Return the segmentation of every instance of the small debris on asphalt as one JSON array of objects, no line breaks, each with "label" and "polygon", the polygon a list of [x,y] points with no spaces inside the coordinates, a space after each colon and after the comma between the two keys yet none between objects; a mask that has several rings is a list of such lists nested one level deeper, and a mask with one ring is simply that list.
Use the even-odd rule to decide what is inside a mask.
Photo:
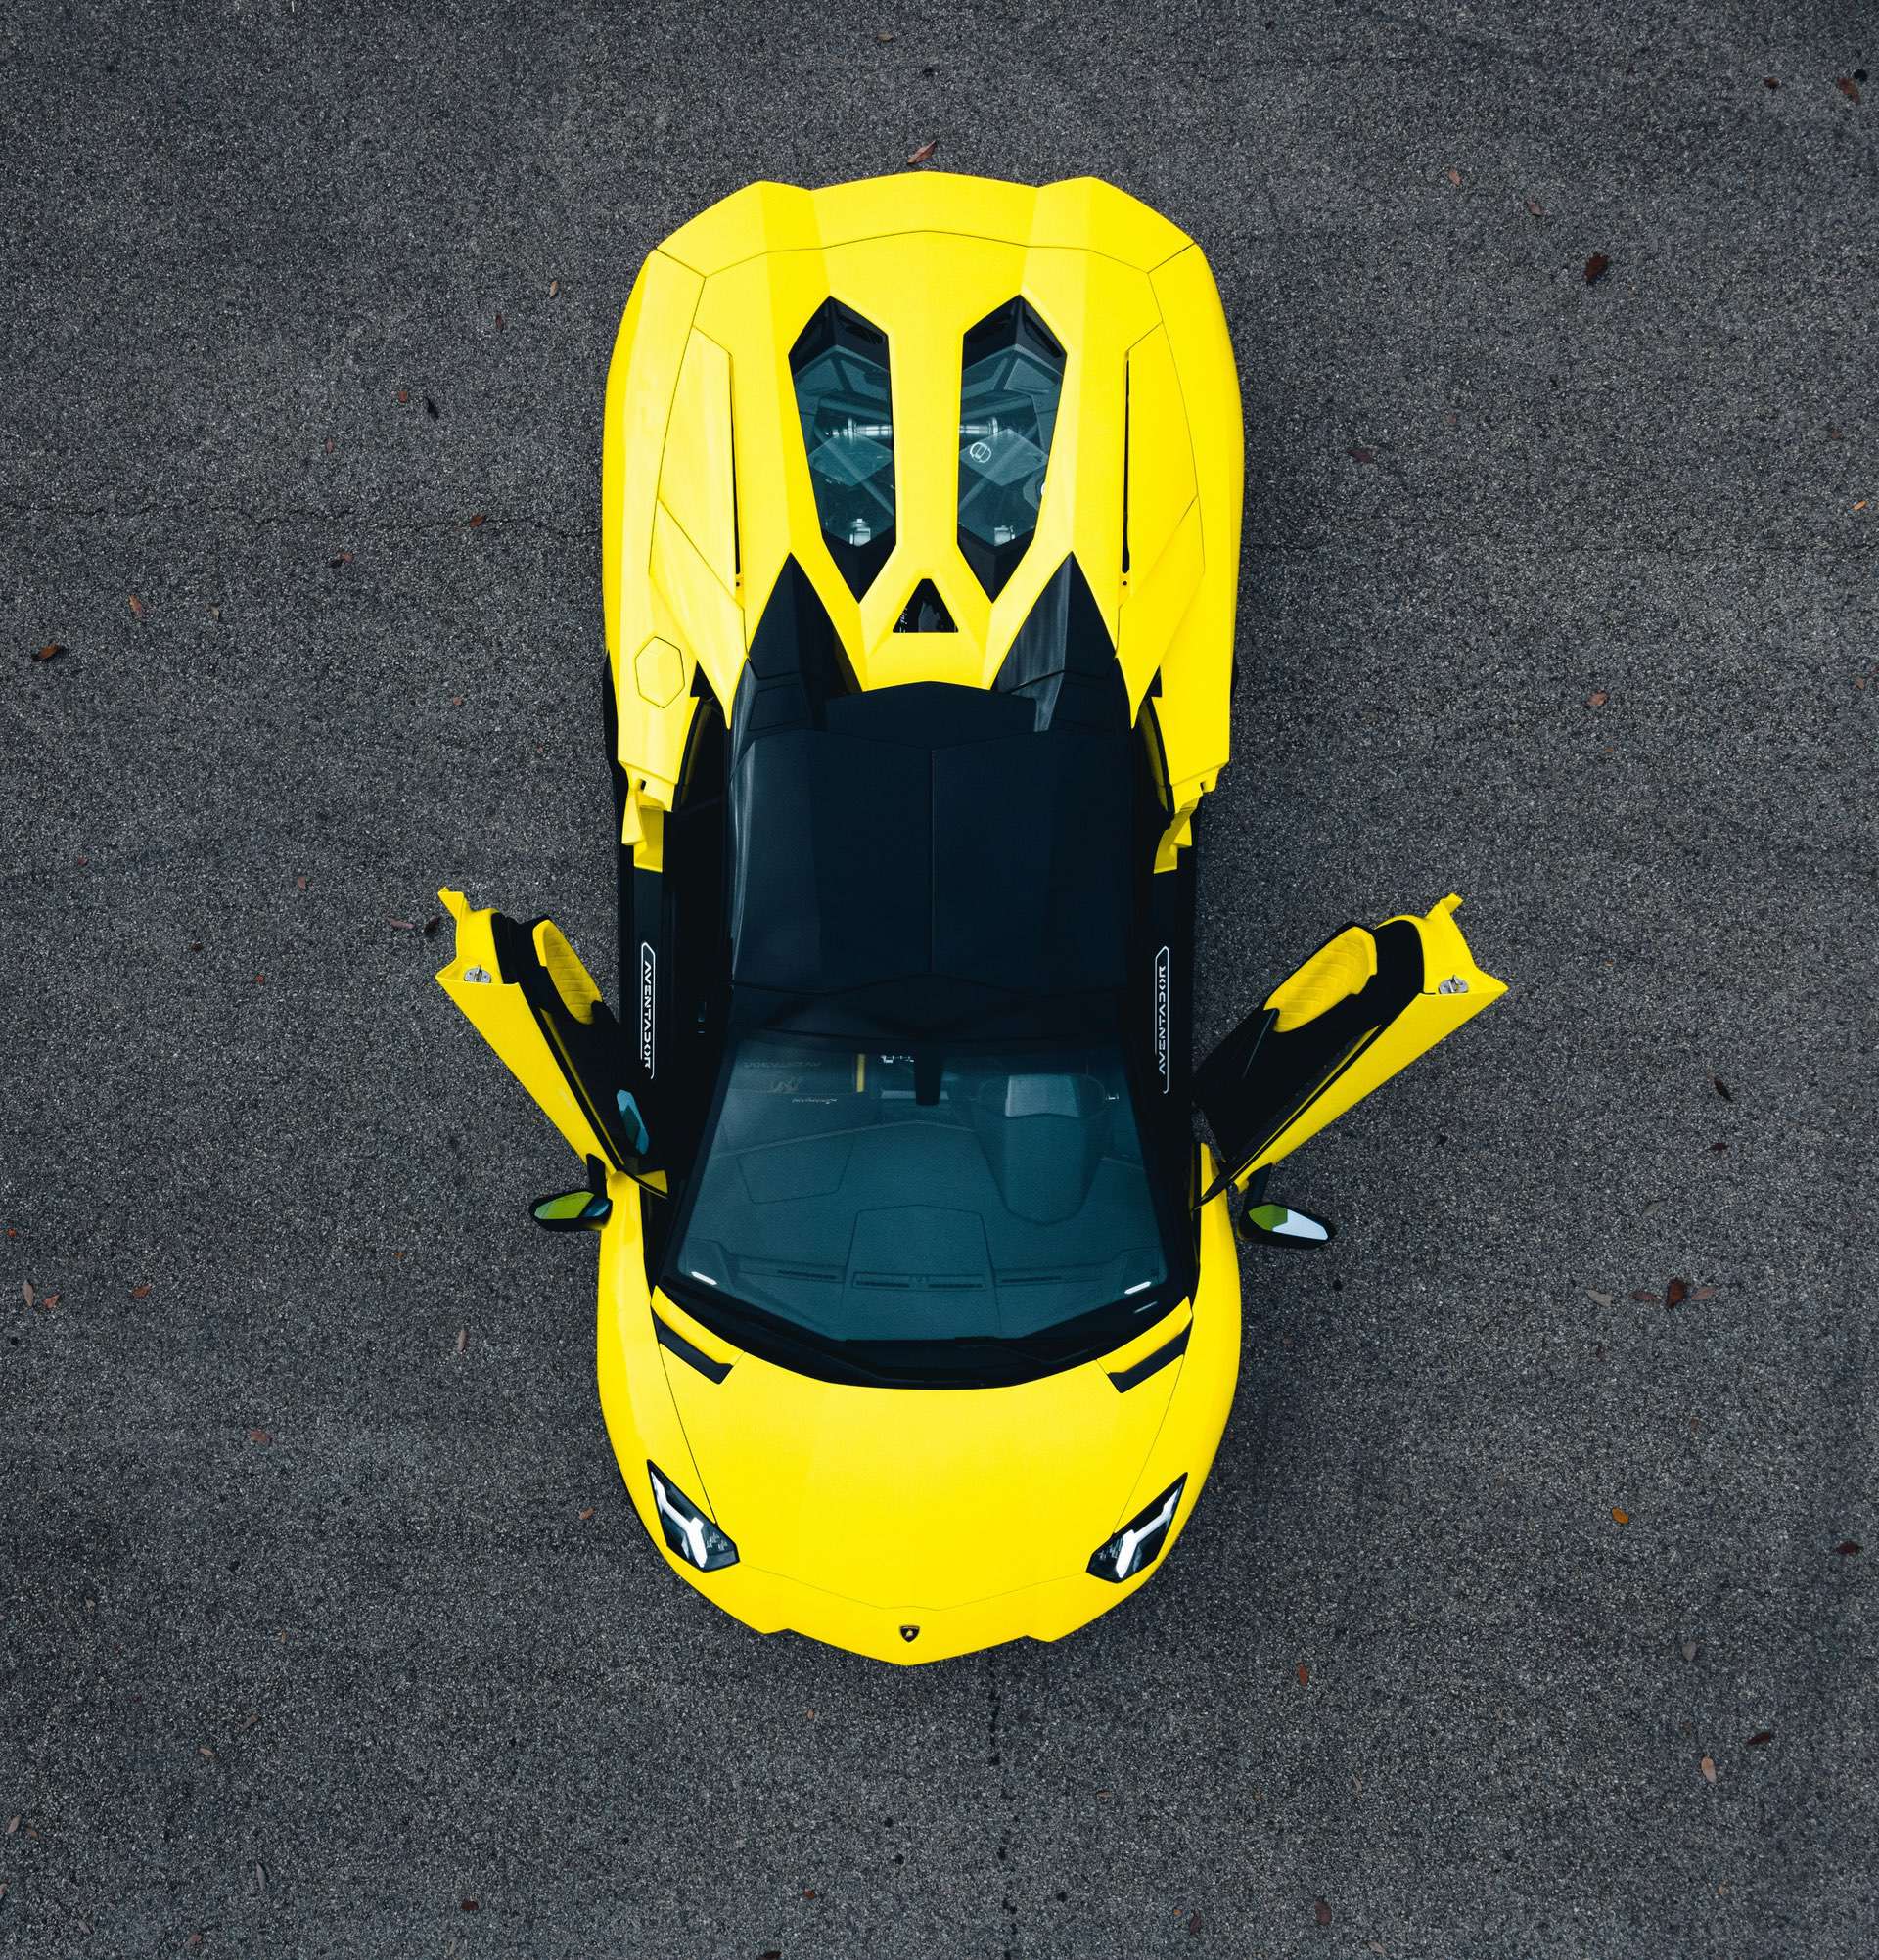
[{"label": "small debris on asphalt", "polygon": [[1608,255],[1602,252],[1593,252],[1585,261],[1583,273],[1584,282],[1588,285],[1594,285],[1602,279],[1610,268],[1611,261]]},{"label": "small debris on asphalt", "polygon": [[40,646],[31,656],[33,661],[39,662],[49,661],[66,654],[68,650],[62,643],[49,642]]},{"label": "small debris on asphalt", "polygon": [[938,139],[930,139],[917,147],[907,158],[908,166],[918,166],[929,162],[937,153]]},{"label": "small debris on asphalt", "polygon": [[1717,1767],[1711,1755],[1706,1755],[1701,1757],[1699,1766],[1701,1774],[1707,1782],[1713,1786],[1717,1783],[1718,1777]]},{"label": "small debris on asphalt", "polygon": [[1611,1507],[1611,1516],[1614,1522],[1621,1527],[1628,1525],[1630,1518],[1628,1512],[1618,1507]]}]

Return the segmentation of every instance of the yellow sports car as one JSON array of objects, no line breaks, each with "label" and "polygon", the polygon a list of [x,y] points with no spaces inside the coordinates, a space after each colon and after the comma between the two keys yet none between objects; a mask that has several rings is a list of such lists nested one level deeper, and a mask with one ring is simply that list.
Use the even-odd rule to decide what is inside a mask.
[{"label": "yellow sports car", "polygon": [[439,981],[589,1167],[586,1187],[535,1201],[539,1223],[598,1233],[600,1398],[629,1495],[667,1564],[730,1615],[893,1662],[917,1663],[1077,1628],[1145,1582],[1192,1516],[1231,1405],[1242,1337],[1236,1236],[1308,1245],[1330,1228],[1264,1198],[1266,1169],[1504,990],[1473,963],[1445,898],[1426,914],[1339,931],[1197,1070],[1190,1065],[1195,808],[1227,760],[1244,459],[1236,370],[1215,285],[1199,247],[1141,203],[1093,179],[1042,187],[920,173],[813,191],[757,183],[713,206],[651,253],[627,302],[607,385],[603,486],[606,722],[619,846],[621,1019],[551,921],[518,922],[447,890],[457,948]]}]

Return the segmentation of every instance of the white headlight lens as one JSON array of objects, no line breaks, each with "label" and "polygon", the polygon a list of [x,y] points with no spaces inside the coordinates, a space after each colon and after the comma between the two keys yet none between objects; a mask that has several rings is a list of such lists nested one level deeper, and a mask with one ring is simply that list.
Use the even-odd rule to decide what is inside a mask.
[{"label": "white headlight lens", "polygon": [[737,1548],[727,1535],[678,1489],[656,1466],[647,1463],[656,1513],[666,1543],[675,1555],[700,1571],[714,1571],[738,1562]]},{"label": "white headlight lens", "polygon": [[1159,1556],[1177,1514],[1185,1483],[1184,1475],[1093,1554],[1086,1569],[1094,1575],[1118,1584],[1140,1573]]}]

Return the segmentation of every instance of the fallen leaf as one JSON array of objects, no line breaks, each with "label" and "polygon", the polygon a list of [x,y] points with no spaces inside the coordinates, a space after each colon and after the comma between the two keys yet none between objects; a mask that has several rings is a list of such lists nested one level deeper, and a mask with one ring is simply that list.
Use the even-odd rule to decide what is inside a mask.
[{"label": "fallen leaf", "polygon": [[1859,1555],[1862,1549],[1861,1545],[1856,1541],[1847,1539],[1838,1544],[1834,1549],[1838,1555],[1845,1557]]},{"label": "fallen leaf", "polygon": [[1762,1747],[1771,1743],[1774,1738],[1774,1732],[1764,1730],[1752,1735],[1748,1740],[1747,1747]]},{"label": "fallen leaf", "polygon": [[200,1931],[190,1934],[184,1943],[186,1951],[200,1951],[204,1944],[204,1935]]},{"label": "fallen leaf", "polygon": [[248,1434],[248,1438],[251,1443],[257,1444],[263,1444],[270,1443],[273,1439],[270,1433],[264,1429],[252,1428]]},{"label": "fallen leaf", "polygon": [[1764,78],[1764,86],[1770,90],[1775,90],[1779,88],[1780,84],[1777,78],[1770,76]]},{"label": "fallen leaf", "polygon": [[1614,1522],[1621,1527],[1627,1525],[1630,1521],[1628,1512],[1617,1507],[1612,1507],[1611,1516]]},{"label": "fallen leaf", "polygon": [[882,30],[876,33],[877,43],[885,45],[894,42],[897,36],[893,32]]},{"label": "fallen leaf", "polygon": [[560,288],[558,277],[550,281],[548,289],[548,296],[553,297],[558,296]]},{"label": "fallen leaf", "polygon": [[425,406],[428,416],[435,421],[440,418],[440,410],[435,400],[427,394],[425,398]]},{"label": "fallen leaf", "polygon": [[397,392],[396,400],[400,403],[408,403],[409,399],[409,394],[408,390],[404,388],[400,388]]},{"label": "fallen leaf", "polygon": [[1601,707],[1609,702],[1609,693],[1603,690],[1596,690],[1587,697],[1587,706],[1594,707]]},{"label": "fallen leaf", "polygon": [[1690,1291],[1687,1281],[1674,1277],[1670,1280],[1664,1301],[1668,1309],[1673,1309],[1688,1297]]},{"label": "fallen leaf", "polygon": [[1387,1955],[1387,1949],[1382,1942],[1373,1939],[1367,1942],[1367,1949],[1374,1954],[1381,1956]]},{"label": "fallen leaf", "polygon": [[53,1292],[42,1296],[38,1303],[40,1311],[50,1311],[57,1307],[62,1297],[61,1293]]},{"label": "fallen leaf", "polygon": [[68,649],[61,643],[49,642],[38,648],[31,657],[36,661],[43,662],[48,661],[67,653]]},{"label": "fallen leaf", "polygon": [[354,561],[354,554],[349,550],[344,550],[329,559],[329,568],[338,569],[350,564]]},{"label": "fallen leaf", "polygon": [[1856,513],[1866,508],[1869,500],[1862,499],[1852,505],[1852,511]]},{"label": "fallen leaf", "polygon": [[1461,175],[1457,169],[1450,167],[1446,173],[1447,179],[1452,187],[1460,187],[1462,180]]},{"label": "fallen leaf", "polygon": [[1852,102],[1856,105],[1861,101],[1860,91],[1856,83],[1851,76],[1836,77],[1836,87]]},{"label": "fallen leaf", "polygon": [[1713,1286],[1705,1286],[1695,1289],[1689,1296],[1693,1301],[1701,1301],[1715,1297],[1719,1289]]},{"label": "fallen leaf", "polygon": [[1719,1076],[1713,1075],[1711,1079],[1718,1094],[1725,1101],[1732,1101],[1732,1093],[1725,1081]]},{"label": "fallen leaf", "polygon": [[930,161],[937,152],[938,139],[930,139],[917,147],[907,158],[908,166],[918,166]]},{"label": "fallen leaf", "polygon": [[1615,1303],[1615,1296],[1587,1288],[1587,1296],[1596,1303],[1605,1307],[1609,1307]]},{"label": "fallen leaf", "polygon": [[486,514],[478,513],[471,516],[468,521],[469,527],[481,527],[486,523]]},{"label": "fallen leaf", "polygon": [[1203,1932],[1203,1922],[1200,1913],[1194,1913],[1189,1916],[1186,1929],[1189,1935],[1198,1937]]},{"label": "fallen leaf", "polygon": [[1729,1147],[1726,1142],[1719,1141],[1712,1145],[1713,1154],[1726,1154]]},{"label": "fallen leaf", "polygon": [[595,1510],[590,1507],[581,1510],[578,1514],[579,1520],[583,1522],[591,1521],[595,1515]]},{"label": "fallen leaf", "polygon": [[1332,1909],[1325,1899],[1319,1897],[1314,1900],[1314,1916],[1316,1924],[1321,1927],[1330,1926],[1332,1919]]},{"label": "fallen leaf", "polygon": [[1594,252],[1586,259],[1583,271],[1584,282],[1588,285],[1595,285],[1608,271],[1611,261],[1607,254],[1600,252]]},{"label": "fallen leaf", "polygon": [[1296,1677],[1301,1686],[1308,1685],[1309,1677],[1308,1669],[1305,1664],[1301,1663],[1296,1667]]},{"label": "fallen leaf", "polygon": [[148,1297],[152,1290],[151,1285],[147,1283],[135,1286],[130,1291],[131,1297],[135,1299],[142,1299]]},{"label": "fallen leaf", "polygon": [[466,1898],[461,1901],[461,1909],[466,1912],[474,1912],[480,1909],[480,1902],[473,1898]]},{"label": "fallen leaf", "polygon": [[141,620],[145,615],[145,608],[142,601],[135,593],[130,593],[127,602],[133,616]]},{"label": "fallen leaf", "polygon": [[22,1288],[23,1299],[25,1305],[29,1308],[33,1306],[37,1298],[35,1289],[29,1281],[22,1281]]},{"label": "fallen leaf", "polygon": [[212,620],[219,623],[222,618],[222,607],[218,604],[212,604],[207,609],[208,615]]},{"label": "fallen leaf", "polygon": [[21,1815],[17,1813],[10,1817],[5,1827],[5,1835],[10,1836],[17,1834],[21,1821]]},{"label": "fallen leaf", "polygon": [[1530,197],[1525,200],[1526,208],[1535,218],[1540,218],[1546,215],[1543,205],[1535,198]]},{"label": "fallen leaf", "polygon": [[1352,447],[1347,451],[1351,459],[1361,465],[1374,464],[1376,460],[1375,451],[1364,447]]},{"label": "fallen leaf", "polygon": [[495,315],[495,327],[497,331],[502,331],[505,325],[504,315],[498,311]]},{"label": "fallen leaf", "polygon": [[414,932],[418,930],[417,922],[395,917],[390,917],[389,922],[393,929]]},{"label": "fallen leaf", "polygon": [[441,915],[434,915],[426,921],[421,930],[423,936],[435,936],[441,925]]},{"label": "fallen leaf", "polygon": [[1717,1767],[1711,1755],[1705,1755],[1700,1761],[1700,1771],[1707,1782],[1714,1786],[1718,1778]]},{"label": "fallen leaf", "polygon": [[466,1351],[468,1338],[467,1327],[459,1330],[456,1340],[456,1350],[458,1354],[462,1354]]},{"label": "fallen leaf", "polygon": [[1694,1663],[1700,1651],[1700,1643],[1693,1641],[1683,1643],[1681,1650],[1685,1663]]},{"label": "fallen leaf", "polygon": [[1654,1292],[1643,1290],[1635,1290],[1630,1295],[1631,1300],[1643,1303],[1661,1303],[1661,1296]]},{"label": "fallen leaf", "polygon": [[206,1759],[214,1759],[215,1752],[209,1746],[199,1746],[199,1755]]}]

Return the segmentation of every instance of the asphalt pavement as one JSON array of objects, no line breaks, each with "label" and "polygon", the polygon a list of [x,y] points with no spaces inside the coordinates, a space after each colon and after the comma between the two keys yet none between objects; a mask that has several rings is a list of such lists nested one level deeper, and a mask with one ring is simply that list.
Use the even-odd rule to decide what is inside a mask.
[{"label": "asphalt pavement", "polygon": [[[744,8],[23,5],[0,20],[0,1950],[35,1955],[629,1956],[631,1960],[1149,1960],[1149,1956],[1858,1956],[1879,1948],[1879,1550],[1874,1406],[1879,445],[1879,24],[1855,2],[1586,5]],[[1203,827],[1201,1038],[1218,1035],[1333,928],[1465,893],[1464,925],[1508,998],[1288,1165],[1280,1188],[1344,1228],[1322,1255],[1246,1258],[1246,1358],[1231,1427],[1189,1533],[1143,1593],[1073,1639],[902,1671],[730,1622],[662,1569],[620,1489],[594,1395],[591,1252],[527,1229],[521,1206],[564,1178],[565,1150],[435,987],[436,886],[558,919],[611,983],[611,839],[596,708],[601,384],[633,271],[665,232],[753,177],[815,184],[892,171],[929,138],[941,167],[1038,181],[1096,172],[1166,209],[1212,256],[1242,364],[1249,487],[1232,766]]]}]

